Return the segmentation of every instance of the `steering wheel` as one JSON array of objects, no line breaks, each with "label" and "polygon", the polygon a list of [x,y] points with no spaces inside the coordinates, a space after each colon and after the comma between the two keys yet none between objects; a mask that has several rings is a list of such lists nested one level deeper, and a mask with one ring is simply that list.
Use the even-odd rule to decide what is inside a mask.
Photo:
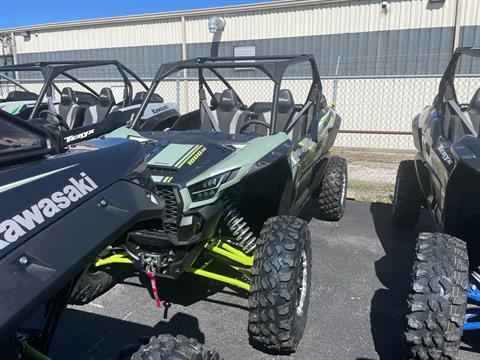
[{"label": "steering wheel", "polygon": [[46,109],[44,110],[42,110],[39,114],[40,118],[42,115],[43,114],[48,114],[54,117],[57,121],[58,125],[62,126],[63,127],[67,130],[69,130],[70,129],[68,125],[62,117],[58,114],[50,110]]},{"label": "steering wheel", "polygon": [[245,128],[246,128],[251,125],[255,124],[263,126],[267,128],[268,129],[270,129],[270,124],[263,120],[250,120],[243,124],[239,130],[239,133],[244,133]]}]

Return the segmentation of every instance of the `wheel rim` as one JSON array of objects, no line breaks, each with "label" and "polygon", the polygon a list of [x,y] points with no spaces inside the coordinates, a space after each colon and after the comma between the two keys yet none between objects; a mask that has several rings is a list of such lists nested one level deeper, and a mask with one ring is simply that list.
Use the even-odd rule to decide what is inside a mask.
[{"label": "wheel rim", "polygon": [[398,190],[399,182],[397,177],[395,184],[394,191],[394,193],[392,210],[392,214],[395,214],[395,210],[398,198]]},{"label": "wheel rim", "polygon": [[308,281],[308,262],[305,250],[302,250],[302,256],[301,260],[302,262],[302,266],[297,284],[297,294],[296,311],[298,316],[302,316],[304,309],[305,302],[307,294]]},{"label": "wheel rim", "polygon": [[341,202],[341,206],[343,206],[345,202],[346,198],[347,186],[346,176],[344,172],[343,174],[342,179],[342,187]]}]

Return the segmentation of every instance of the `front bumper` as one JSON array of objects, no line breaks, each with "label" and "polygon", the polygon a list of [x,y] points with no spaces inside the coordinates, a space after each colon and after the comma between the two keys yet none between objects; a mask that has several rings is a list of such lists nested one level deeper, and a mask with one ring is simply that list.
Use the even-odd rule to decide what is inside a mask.
[{"label": "front bumper", "polygon": [[210,238],[214,235],[215,230],[224,211],[224,205],[221,198],[214,203],[188,211],[189,212],[183,213],[183,203],[178,188],[174,186],[170,186],[168,191],[164,189],[168,187],[163,186],[161,190],[157,189],[158,194],[165,199],[165,215],[164,220],[159,228],[138,230],[129,234],[129,238],[137,244],[160,248],[190,246]]},{"label": "front bumper", "polygon": [[220,220],[224,213],[224,202],[220,199],[211,204],[183,213],[183,205],[178,189],[172,186],[169,195],[162,191],[158,191],[159,195],[164,197],[166,212],[163,221],[158,228],[140,229],[129,233],[126,245],[126,250],[131,256],[136,266],[139,270],[145,271],[153,266],[157,276],[175,279],[189,269],[204,247],[204,242],[214,236]]}]

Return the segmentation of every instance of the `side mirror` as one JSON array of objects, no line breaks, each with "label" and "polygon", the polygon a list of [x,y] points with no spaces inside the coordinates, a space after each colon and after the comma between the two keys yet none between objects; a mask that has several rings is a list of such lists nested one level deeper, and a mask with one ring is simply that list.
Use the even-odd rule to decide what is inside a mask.
[{"label": "side mirror", "polygon": [[154,95],[153,93],[150,99],[150,103],[162,103],[164,102],[164,98],[158,94],[154,93]]}]

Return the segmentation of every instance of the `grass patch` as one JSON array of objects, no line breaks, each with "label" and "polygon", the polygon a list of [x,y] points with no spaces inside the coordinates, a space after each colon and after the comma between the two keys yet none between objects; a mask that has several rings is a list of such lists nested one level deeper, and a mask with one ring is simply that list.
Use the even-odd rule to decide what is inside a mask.
[{"label": "grass patch", "polygon": [[394,184],[381,182],[366,181],[358,180],[354,180],[350,179],[348,185],[349,197],[353,197],[356,201],[378,202],[387,203],[392,203],[393,199],[394,189]]}]

